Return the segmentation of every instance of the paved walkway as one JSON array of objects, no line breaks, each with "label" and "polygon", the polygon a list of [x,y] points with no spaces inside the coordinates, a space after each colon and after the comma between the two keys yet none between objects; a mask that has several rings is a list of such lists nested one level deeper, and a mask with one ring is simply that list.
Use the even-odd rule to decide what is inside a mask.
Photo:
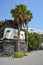
[{"label": "paved walkway", "polygon": [[30,53],[27,53],[27,56],[26,56],[22,58],[13,58],[12,60],[12,57],[0,57],[0,65],[43,65],[43,50],[39,50],[41,51],[34,51]]}]

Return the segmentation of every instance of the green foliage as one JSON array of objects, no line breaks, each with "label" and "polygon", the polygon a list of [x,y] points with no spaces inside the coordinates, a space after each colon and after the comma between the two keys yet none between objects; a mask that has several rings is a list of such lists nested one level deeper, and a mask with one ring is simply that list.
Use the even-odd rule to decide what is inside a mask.
[{"label": "green foliage", "polygon": [[14,52],[13,55],[14,56],[12,57],[21,58],[24,56],[24,52]]},{"label": "green foliage", "polygon": [[39,47],[41,43],[41,39],[39,34],[33,33],[28,33],[28,49],[32,49],[32,50]]},{"label": "green foliage", "polygon": [[[4,23],[6,21],[2,20],[0,22],[0,28]],[[1,31],[0,29],[0,39],[2,37],[3,33],[2,29]]]},{"label": "green foliage", "polygon": [[40,34],[41,40],[43,44],[43,34]]},{"label": "green foliage", "polygon": [[[40,46],[41,42],[41,38],[39,34],[35,33],[29,33],[28,31],[28,50],[32,50],[38,48]],[[27,41],[27,33],[25,33],[26,37],[25,35],[26,39],[26,43]],[[26,32],[26,31],[25,30],[25,32]]]},{"label": "green foliage", "polygon": [[1,20],[0,23],[0,27],[4,24],[4,20]]},{"label": "green foliage", "polygon": [[30,10],[28,10],[26,6],[22,4],[18,5],[15,5],[17,6],[13,9],[10,10],[12,11],[10,11],[12,15],[12,16],[14,19],[15,21],[16,19],[16,23],[18,19],[19,20],[19,24],[21,24],[22,26],[23,22],[26,24],[30,21],[31,21],[32,17],[33,18],[32,14]]}]

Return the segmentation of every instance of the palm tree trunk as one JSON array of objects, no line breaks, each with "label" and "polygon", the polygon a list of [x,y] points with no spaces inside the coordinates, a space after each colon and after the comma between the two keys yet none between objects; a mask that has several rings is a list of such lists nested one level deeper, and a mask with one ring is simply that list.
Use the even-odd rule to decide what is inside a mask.
[{"label": "palm tree trunk", "polygon": [[18,40],[17,47],[17,51],[20,52],[20,24],[18,24]]},{"label": "palm tree trunk", "polygon": [[28,23],[27,25],[27,52],[28,50]]}]

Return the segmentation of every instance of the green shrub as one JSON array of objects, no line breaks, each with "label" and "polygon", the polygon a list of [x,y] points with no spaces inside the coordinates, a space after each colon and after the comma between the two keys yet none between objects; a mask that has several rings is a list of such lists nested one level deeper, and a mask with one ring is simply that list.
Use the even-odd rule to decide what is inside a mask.
[{"label": "green shrub", "polygon": [[41,43],[42,43],[42,39],[40,35],[34,32],[35,33],[32,33],[28,32],[28,40],[27,39],[27,32],[25,32],[25,37],[26,41],[25,39],[26,43],[28,41],[28,50],[33,50],[38,49]]},{"label": "green shrub", "polygon": [[14,56],[12,57],[21,58],[24,56],[24,52],[14,52],[13,55]]},{"label": "green shrub", "polygon": [[4,20],[0,20],[0,27],[3,25],[5,21]]},{"label": "green shrub", "polygon": [[28,33],[28,50],[33,50],[39,47],[41,43],[41,38],[39,34],[35,33]]}]

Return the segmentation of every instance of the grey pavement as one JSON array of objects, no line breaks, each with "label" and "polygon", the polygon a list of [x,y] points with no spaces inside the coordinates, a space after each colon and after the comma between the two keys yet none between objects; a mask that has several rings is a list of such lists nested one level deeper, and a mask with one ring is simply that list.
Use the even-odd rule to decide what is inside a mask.
[{"label": "grey pavement", "polygon": [[18,58],[6,57],[0,57],[0,65],[43,65],[43,50],[39,50],[41,51],[34,51],[30,53],[27,53],[27,56],[25,56],[22,58]]}]

